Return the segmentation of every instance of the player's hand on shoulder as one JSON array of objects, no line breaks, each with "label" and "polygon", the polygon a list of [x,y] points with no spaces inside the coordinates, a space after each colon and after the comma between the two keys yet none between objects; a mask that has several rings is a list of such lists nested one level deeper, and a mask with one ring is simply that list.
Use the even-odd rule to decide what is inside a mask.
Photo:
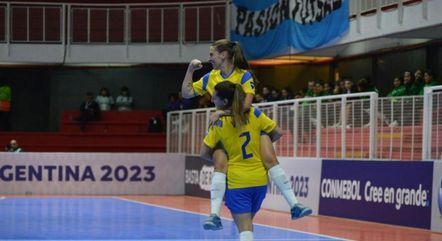
[{"label": "player's hand on shoulder", "polygon": [[197,59],[193,59],[190,63],[188,69],[189,71],[193,71],[201,69],[203,66],[201,61]]},{"label": "player's hand on shoulder", "polygon": [[210,125],[212,125],[222,116],[226,115],[226,112],[222,110],[217,110],[211,114],[210,117]]}]

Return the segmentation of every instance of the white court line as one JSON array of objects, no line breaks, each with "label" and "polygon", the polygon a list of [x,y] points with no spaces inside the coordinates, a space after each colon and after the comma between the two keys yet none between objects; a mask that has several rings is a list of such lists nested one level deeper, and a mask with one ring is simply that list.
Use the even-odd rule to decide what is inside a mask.
[{"label": "white court line", "polygon": [[[124,201],[136,203],[148,206],[152,206],[167,209],[181,212],[194,214],[203,216],[207,216],[207,214],[198,212],[196,212],[185,210],[154,204],[128,199],[121,197],[114,196],[111,198],[118,199]],[[256,225],[267,227],[288,231],[301,233],[305,234],[314,235],[321,237],[328,238],[327,240],[332,239],[336,239],[344,241],[354,241],[354,240],[325,235],[302,231],[296,229],[292,229],[280,227],[270,225],[255,223],[253,224]],[[286,239],[287,241],[290,240],[302,241],[305,240],[310,240],[312,239]],[[233,219],[229,218],[221,217],[221,218],[226,220],[233,221]],[[273,241],[277,241],[282,239],[272,239]],[[254,239],[257,240],[268,240],[266,239]],[[317,240],[318,239],[314,239],[312,240]],[[320,239],[317,241],[321,241]],[[163,240],[161,241],[165,241],[167,240]],[[178,241],[180,240],[176,240],[174,241]]]}]

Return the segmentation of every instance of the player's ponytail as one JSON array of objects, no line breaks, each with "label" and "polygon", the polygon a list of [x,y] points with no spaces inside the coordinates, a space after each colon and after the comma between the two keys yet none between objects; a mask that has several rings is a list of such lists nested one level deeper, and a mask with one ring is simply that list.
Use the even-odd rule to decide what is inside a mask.
[{"label": "player's ponytail", "polygon": [[245,94],[242,88],[239,84],[235,84],[235,88],[234,93],[232,104],[232,113],[234,122],[236,127],[239,127],[244,125],[247,124],[247,120],[246,113],[244,113],[244,110],[243,105],[245,98]]}]

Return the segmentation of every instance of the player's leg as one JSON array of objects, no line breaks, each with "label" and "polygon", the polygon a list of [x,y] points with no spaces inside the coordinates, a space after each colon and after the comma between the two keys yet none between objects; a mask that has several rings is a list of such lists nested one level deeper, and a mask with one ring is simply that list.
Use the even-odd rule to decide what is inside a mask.
[{"label": "player's leg", "polygon": [[240,240],[241,241],[254,241],[253,230],[252,213],[246,213],[238,214],[232,213],[232,216],[237,227],[239,232]]},{"label": "player's leg", "polygon": [[260,143],[261,145],[261,155],[263,162],[265,166],[268,171],[270,178],[277,187],[281,193],[291,209],[292,219],[297,219],[311,214],[312,212],[311,208],[306,207],[299,203],[294,194],[292,187],[291,182],[288,178],[285,172],[279,164],[277,157],[270,138],[268,135],[261,135]]},{"label": "player's leg", "polygon": [[211,200],[211,213],[208,219],[203,223],[203,228],[207,230],[219,230],[223,228],[220,217],[220,211],[226,188],[226,180],[227,160],[227,156],[224,150],[220,148],[216,148],[213,154],[212,158],[214,162],[214,172],[212,176],[211,189],[210,188]]}]

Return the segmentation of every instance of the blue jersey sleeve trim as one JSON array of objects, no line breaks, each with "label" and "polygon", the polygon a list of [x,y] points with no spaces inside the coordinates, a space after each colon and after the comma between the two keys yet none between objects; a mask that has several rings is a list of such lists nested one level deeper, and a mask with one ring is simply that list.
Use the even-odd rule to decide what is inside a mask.
[{"label": "blue jersey sleeve trim", "polygon": [[207,73],[207,74],[203,76],[203,80],[202,89],[205,91],[207,91],[207,87],[209,79],[210,73],[211,72]]},{"label": "blue jersey sleeve trim", "polygon": [[216,122],[212,125],[217,126],[221,128],[222,128],[223,124],[223,121],[221,120],[216,120],[218,121],[214,121]]},{"label": "blue jersey sleeve trim", "polygon": [[257,118],[261,115],[262,111],[259,109],[255,107],[254,110],[254,114]]},{"label": "blue jersey sleeve trim", "polygon": [[243,75],[241,79],[241,85],[248,81],[252,76],[250,72],[248,71],[246,71]]}]

